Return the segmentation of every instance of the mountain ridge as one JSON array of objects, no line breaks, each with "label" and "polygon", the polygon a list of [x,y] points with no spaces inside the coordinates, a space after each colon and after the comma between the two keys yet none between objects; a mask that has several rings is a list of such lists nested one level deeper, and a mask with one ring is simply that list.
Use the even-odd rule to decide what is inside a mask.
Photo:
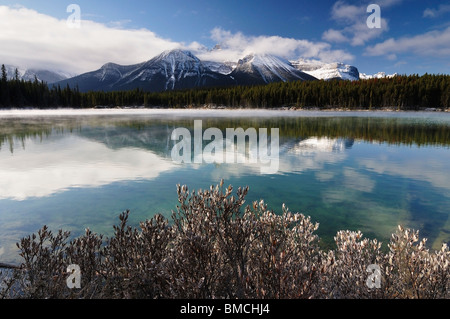
[{"label": "mountain ridge", "polygon": [[126,66],[113,63],[107,63],[98,70],[82,74],[72,78],[55,83],[53,84],[63,86],[68,85],[72,87],[78,85],[80,91],[98,90],[109,91],[134,89],[138,88],[143,90],[152,92],[208,86],[231,85],[236,83],[231,78],[223,74],[211,70],[199,59],[189,51],[179,49],[175,50],[165,51],[148,61],[137,64]]},{"label": "mountain ridge", "polygon": [[187,50],[177,49],[163,52],[159,55],[145,62],[128,66],[120,65],[113,63],[106,63],[100,69],[82,74],[53,84],[63,86],[78,87],[81,92],[93,90],[113,91],[118,90],[141,89],[152,92],[203,87],[211,87],[237,85],[250,85],[263,84],[280,81],[307,80],[316,80],[316,78],[297,69],[288,61],[275,56],[254,54],[246,56],[236,64],[210,61],[203,61]]},{"label": "mountain ridge", "polygon": [[[345,80],[356,81],[362,79],[376,79],[394,77],[396,73],[391,75],[381,71],[373,75],[360,72],[355,66],[339,62],[324,62],[316,60],[300,58],[296,60],[289,60],[268,54],[249,54],[236,62],[201,60],[190,51],[181,49],[164,51],[148,61],[130,65],[122,65],[112,62],[105,63],[97,70],[75,75],[66,72],[38,69],[25,69],[5,64],[9,79],[14,79],[16,68],[20,80],[31,81],[37,80],[52,85],[64,87],[68,85],[73,88],[77,87],[82,92],[99,90],[104,91],[125,90],[138,88],[148,91],[161,91],[211,86],[246,85],[260,85],[280,81],[307,80]],[[221,50],[219,45],[209,51]]]},{"label": "mountain ridge", "polygon": [[242,84],[267,84],[273,82],[283,81],[284,82],[298,80],[316,80],[316,78],[301,71],[296,69],[289,61],[272,55],[264,54],[250,54],[239,60],[237,65],[231,74],[236,80]]},{"label": "mountain ridge", "polygon": [[81,92],[94,91],[112,91],[138,89],[150,92],[158,92],[170,90],[190,89],[200,87],[220,87],[236,85],[261,85],[274,82],[325,80],[347,80],[354,81],[362,79],[378,78],[384,76],[389,77],[383,71],[371,76],[361,72],[354,66],[338,62],[327,63],[315,60],[299,59],[290,61],[280,57],[268,54],[259,54],[251,53],[236,62],[224,62],[201,60],[189,50],[176,49],[165,51],[147,61],[131,65],[120,65],[112,62],[106,63],[99,69],[54,82],[48,82],[52,85],[64,87],[68,85],[73,88],[77,87]]}]

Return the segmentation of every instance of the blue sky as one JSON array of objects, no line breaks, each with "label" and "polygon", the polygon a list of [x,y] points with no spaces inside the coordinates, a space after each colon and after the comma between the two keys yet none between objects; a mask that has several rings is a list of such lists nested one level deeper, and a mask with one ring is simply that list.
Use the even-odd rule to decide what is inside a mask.
[{"label": "blue sky", "polygon": [[[0,63],[28,66],[43,66],[78,73],[95,69],[107,62],[131,64],[148,60],[163,50],[181,46],[191,50],[202,58],[221,60],[234,60],[250,52],[261,52],[279,55],[289,59],[303,58],[329,61],[342,61],[356,66],[361,72],[372,74],[379,71],[404,74],[443,73],[450,74],[450,1],[390,0],[350,1],[341,0],[327,1],[250,1],[217,1],[213,0],[175,1],[143,1],[139,0],[117,1],[56,0],[42,1],[31,0],[21,1],[0,1],[0,28],[7,31],[0,33],[0,41],[7,45],[0,47]],[[66,10],[70,3],[78,4],[81,10],[81,29],[69,30],[64,23],[70,15]],[[382,24],[380,29],[368,29],[366,21],[370,14],[365,11],[371,2],[380,5]],[[220,42],[223,49],[220,54],[205,51]]]}]

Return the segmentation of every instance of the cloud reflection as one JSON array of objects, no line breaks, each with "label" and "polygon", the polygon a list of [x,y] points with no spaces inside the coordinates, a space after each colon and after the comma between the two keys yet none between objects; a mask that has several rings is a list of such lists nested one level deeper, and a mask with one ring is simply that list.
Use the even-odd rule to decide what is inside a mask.
[{"label": "cloud reflection", "polygon": [[[449,163],[444,158],[450,159],[447,149],[410,149],[404,148],[399,152],[394,152],[390,151],[380,152],[374,157],[358,159],[358,164],[362,167],[379,174],[397,176],[427,182],[435,187],[443,189],[447,192],[447,196],[450,196],[450,183],[448,169],[445,163]],[[432,156],[430,152],[434,153]]]},{"label": "cloud reflection", "polygon": [[154,179],[161,173],[174,169],[175,164],[163,158],[148,150],[126,147],[114,150],[101,143],[71,135],[60,138],[49,138],[42,142],[33,138],[28,138],[26,142],[26,151],[17,146],[12,154],[6,149],[0,150],[0,199],[24,200],[33,197],[44,197],[74,187],[97,187],[124,180]]}]

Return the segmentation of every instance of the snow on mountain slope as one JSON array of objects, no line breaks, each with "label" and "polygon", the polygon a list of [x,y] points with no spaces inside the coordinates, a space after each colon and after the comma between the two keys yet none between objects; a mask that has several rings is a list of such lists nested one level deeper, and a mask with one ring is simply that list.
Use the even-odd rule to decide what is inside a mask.
[{"label": "snow on mountain slope", "polygon": [[148,91],[160,91],[191,88],[205,86],[219,86],[236,84],[231,77],[213,71],[189,51],[181,50],[172,50],[164,52],[148,61],[138,64],[128,66],[124,66],[112,63],[108,63],[104,65],[98,70],[86,73],[70,79],[57,83],[63,86],[68,85],[74,87],[78,85],[80,91],[85,92],[91,90],[101,90],[105,91],[128,90],[138,88]]},{"label": "snow on mountain slope", "polygon": [[37,69],[29,69],[27,70],[26,70],[22,78],[26,81],[34,81],[35,77],[36,77],[38,81],[42,81],[47,83],[49,84],[57,82],[74,76],[74,74],[62,71],[39,70]]},{"label": "snow on mountain slope", "polygon": [[272,55],[264,54],[252,54],[245,57],[239,61],[235,69],[231,74],[235,78],[246,84],[245,82],[251,82],[268,83],[278,81],[307,80],[314,80],[314,77],[298,70],[292,66],[290,62],[284,59]]},{"label": "snow on mountain slope", "polygon": [[290,73],[295,75],[294,69],[287,61],[283,61],[280,59],[270,55],[254,55],[251,59],[252,65],[257,68],[257,69],[263,78],[266,82],[271,82],[273,75],[284,81],[288,80],[283,76],[285,72]]},{"label": "snow on mountain slope", "polygon": [[151,85],[149,86],[156,90],[169,90],[189,88],[198,86],[217,85],[222,85],[233,84],[230,78],[219,72],[214,72],[204,63],[189,51],[176,49],[178,50],[165,51],[158,56],[148,61],[122,79],[118,84],[120,86],[129,87],[137,84],[145,86],[144,82]]},{"label": "snow on mountain slope", "polygon": [[291,64],[297,69],[313,76],[319,79],[328,80],[335,79],[352,80],[350,81],[359,80],[359,72],[357,68],[353,66],[338,62],[331,63],[327,63],[315,60],[300,59],[295,61],[291,61]]},{"label": "snow on mountain slope", "polygon": [[210,69],[211,71],[219,73],[224,75],[228,75],[236,68],[237,64],[237,63],[227,61],[225,62],[205,61],[203,61],[204,65]]},{"label": "snow on mountain slope", "polygon": [[94,75],[99,81],[104,82],[108,82],[112,84],[112,85],[119,81],[130,74],[138,68],[144,64],[142,63],[128,66],[124,66],[112,63],[107,63],[100,68]]},{"label": "snow on mountain slope", "polygon": [[5,69],[7,74],[8,79],[14,79],[16,74],[15,73],[17,68],[19,80],[34,81],[36,77],[38,81],[43,81],[47,83],[52,83],[66,79],[71,77],[75,75],[66,72],[58,71],[54,71],[38,69],[27,69],[11,65],[5,65]]},{"label": "snow on mountain slope", "polygon": [[7,78],[11,80],[15,78],[15,72],[17,68],[19,79],[23,79],[22,78],[26,71],[27,70],[19,67],[18,67],[10,65],[5,65],[5,69],[7,74]]},{"label": "snow on mountain slope", "polygon": [[55,83],[57,85],[64,87],[68,85],[71,87],[78,87],[81,92],[94,91],[100,90],[107,91],[112,90],[117,83],[121,81],[124,77],[132,72],[144,63],[134,65],[126,66],[119,65],[114,63],[105,63],[100,69],[86,73]]},{"label": "snow on mountain slope", "polygon": [[162,74],[165,78],[165,90],[170,89],[174,89],[177,82],[187,77],[193,77],[200,76],[202,72],[204,72],[205,68],[199,59],[190,52],[182,50],[173,50],[169,51],[166,51],[144,64],[143,67],[134,72],[127,81],[128,84],[134,81],[150,81],[156,74]]}]

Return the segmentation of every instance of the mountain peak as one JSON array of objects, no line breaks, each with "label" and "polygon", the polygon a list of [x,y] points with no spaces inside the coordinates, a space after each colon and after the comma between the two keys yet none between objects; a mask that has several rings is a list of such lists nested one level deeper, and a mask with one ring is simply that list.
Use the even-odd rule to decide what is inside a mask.
[{"label": "mountain peak", "polygon": [[116,68],[120,65],[110,62],[105,64],[100,68],[103,69],[111,69]]},{"label": "mountain peak", "polygon": [[258,67],[266,67],[270,68],[275,67],[284,69],[289,70],[295,69],[291,62],[281,57],[274,55],[266,53],[250,53],[243,58],[238,61],[238,65],[252,65]]},{"label": "mountain peak", "polygon": [[192,59],[196,61],[200,61],[193,53],[187,50],[179,49],[175,49],[171,50],[167,50],[161,53],[157,58],[162,60],[167,59],[184,60],[188,59]]},{"label": "mountain peak", "polygon": [[316,60],[310,60],[301,58],[295,61],[291,61],[291,64],[297,69],[313,76],[319,79],[327,80],[336,79],[341,79],[354,81],[359,79],[360,75],[358,70],[356,67],[340,62],[329,62],[329,63]]},{"label": "mountain peak", "polygon": [[239,60],[238,64],[253,63],[265,64],[269,63],[278,63],[280,62],[289,64],[289,62],[277,56],[265,53],[250,53],[243,58]]},{"label": "mountain peak", "polygon": [[259,78],[261,83],[269,83],[275,81],[285,81],[283,82],[294,80],[314,80],[315,78],[294,68],[290,62],[282,58],[269,54],[260,54],[252,53],[239,60],[238,65],[233,73],[238,73],[242,78],[242,74],[247,74],[243,80],[245,82],[255,82],[255,78]]}]

